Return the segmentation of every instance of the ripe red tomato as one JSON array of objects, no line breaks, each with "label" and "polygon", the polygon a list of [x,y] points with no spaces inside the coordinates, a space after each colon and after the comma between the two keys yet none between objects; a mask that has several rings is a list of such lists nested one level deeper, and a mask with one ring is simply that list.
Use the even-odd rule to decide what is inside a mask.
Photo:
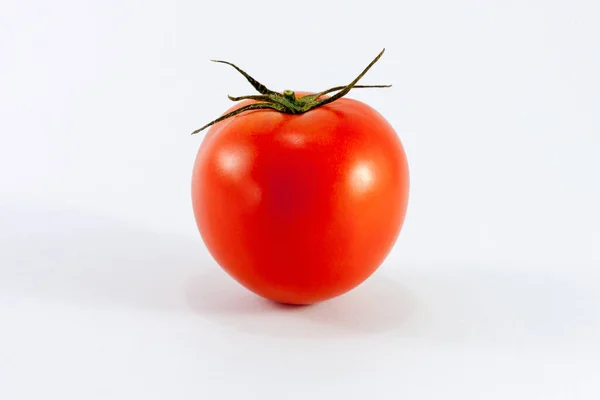
[{"label": "ripe red tomato", "polygon": [[[409,171],[403,146],[390,124],[373,108],[356,100],[341,98],[333,102],[300,114],[289,114],[270,109],[249,111],[217,123],[210,128],[201,145],[194,164],[192,183],[192,196],[195,219],[205,245],[222,268],[236,280],[254,293],[277,302],[292,304],[309,304],[329,299],[347,292],[368,278],[384,260],[396,241],[405,218],[409,187]],[[231,108],[228,112],[250,104],[254,100],[246,100]]]}]

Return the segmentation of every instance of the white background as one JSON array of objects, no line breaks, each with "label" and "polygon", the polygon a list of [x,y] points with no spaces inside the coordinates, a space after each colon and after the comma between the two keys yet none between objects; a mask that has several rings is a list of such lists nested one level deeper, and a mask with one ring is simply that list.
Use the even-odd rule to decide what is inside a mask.
[{"label": "white background", "polygon": [[[600,9],[596,0],[496,1],[202,1],[3,1],[0,10],[0,399],[309,399],[597,399],[600,395]],[[411,167],[412,187],[408,216],[398,244],[380,270],[361,287],[333,301],[306,308],[277,307],[248,293],[223,273],[206,252],[193,221],[189,192],[192,163],[202,137],[188,134],[230,106],[225,94],[250,94],[250,86],[229,67],[210,63],[209,58],[231,59],[274,89],[317,90],[349,82],[384,46],[388,50],[363,83],[393,83],[392,89],[353,91],[350,96],[371,104],[393,124],[405,145]]]}]

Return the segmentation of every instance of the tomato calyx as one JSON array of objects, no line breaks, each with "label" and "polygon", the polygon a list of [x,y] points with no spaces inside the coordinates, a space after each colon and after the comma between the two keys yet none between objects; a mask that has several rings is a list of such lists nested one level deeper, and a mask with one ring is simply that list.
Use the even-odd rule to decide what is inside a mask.
[{"label": "tomato calyx", "polygon": [[[268,109],[275,110],[282,113],[293,114],[301,114],[322,106],[333,102],[341,98],[350,92],[354,88],[388,88],[392,85],[357,85],[358,82],[379,59],[385,51],[384,48],[357,77],[352,82],[345,86],[337,86],[317,93],[296,97],[296,93],[290,90],[286,90],[282,93],[270,90],[264,85],[256,80],[233,63],[221,60],[210,60],[213,62],[225,64],[229,65],[242,74],[260,95],[248,95],[235,97],[228,95],[228,98],[233,101],[250,100],[256,101],[226,114],[212,121],[191,133],[192,135],[198,133],[207,128],[219,122],[245,112],[253,110]],[[328,97],[322,97],[334,92],[338,92]]]}]

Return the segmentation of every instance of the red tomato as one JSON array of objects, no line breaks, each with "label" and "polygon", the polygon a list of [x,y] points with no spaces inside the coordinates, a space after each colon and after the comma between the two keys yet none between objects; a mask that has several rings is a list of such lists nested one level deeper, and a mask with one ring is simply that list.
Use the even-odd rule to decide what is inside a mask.
[{"label": "red tomato", "polygon": [[[403,146],[390,124],[373,108],[356,100],[342,98],[336,101],[297,115],[270,110],[249,111],[213,125],[202,142],[194,166],[192,184],[193,208],[198,228],[209,251],[222,268],[241,284],[256,294],[277,302],[293,304],[309,304],[329,299],[347,292],[368,278],[384,260],[396,241],[405,218],[409,187],[409,171]],[[251,103],[247,100],[231,108],[228,112]]]}]

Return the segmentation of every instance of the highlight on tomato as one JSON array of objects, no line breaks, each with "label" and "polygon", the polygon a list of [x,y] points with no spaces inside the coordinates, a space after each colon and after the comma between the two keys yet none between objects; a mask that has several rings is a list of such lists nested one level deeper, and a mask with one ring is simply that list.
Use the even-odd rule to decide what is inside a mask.
[{"label": "highlight on tomato", "polygon": [[402,143],[393,128],[380,113],[365,103],[344,97],[353,88],[384,88],[390,85],[356,85],[384,53],[385,48],[350,84],[315,93],[295,92],[287,89],[281,93],[269,89],[235,65],[226,61],[212,60],[233,67],[249,81],[259,94],[229,98],[237,103],[219,117],[192,133],[197,133],[208,128],[195,159],[192,176],[192,200],[194,216],[204,244],[219,265],[240,284],[258,295],[276,302],[291,304],[309,304],[324,301],[346,293],[366,280],[382,263],[396,242],[406,215],[409,190],[409,169]]}]

